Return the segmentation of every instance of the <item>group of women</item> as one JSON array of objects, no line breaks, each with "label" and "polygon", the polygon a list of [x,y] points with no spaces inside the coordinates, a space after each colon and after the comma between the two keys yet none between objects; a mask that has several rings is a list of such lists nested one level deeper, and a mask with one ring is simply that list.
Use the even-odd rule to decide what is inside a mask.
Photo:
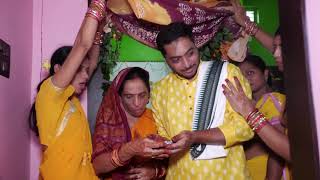
[{"label": "group of women", "polygon": [[[162,179],[166,173],[166,159],[169,154],[165,151],[166,141],[158,136],[152,113],[146,106],[149,101],[150,93],[149,75],[147,71],[137,67],[127,68],[123,70],[116,76],[104,97],[98,113],[92,146],[91,137],[86,116],[79,101],[78,97],[84,90],[97,64],[100,49],[102,29],[104,25],[106,2],[102,0],[93,0],[81,26],[73,46],[62,47],[55,51],[51,59],[50,75],[39,86],[39,90],[31,117],[39,134],[40,142],[43,147],[43,156],[40,168],[41,179],[52,180],[77,179],[81,180],[98,179],[97,175],[109,179]],[[255,138],[246,144],[246,153],[249,169],[254,179],[275,179],[282,176],[283,158],[290,162],[289,145],[285,132],[284,125],[285,96],[272,90],[268,84],[268,71],[264,63],[259,57],[249,55],[246,60],[238,65],[250,84],[253,92],[253,101],[246,97],[238,80],[235,78],[235,86],[228,79],[223,87],[225,95],[232,107],[249,121],[251,115],[259,112],[269,120],[257,133],[260,138]],[[279,69],[283,70],[280,35],[273,38],[259,29],[252,35],[263,43],[270,51],[274,52]],[[248,21],[242,8],[238,3],[234,3],[235,20],[240,25],[245,27]]]}]

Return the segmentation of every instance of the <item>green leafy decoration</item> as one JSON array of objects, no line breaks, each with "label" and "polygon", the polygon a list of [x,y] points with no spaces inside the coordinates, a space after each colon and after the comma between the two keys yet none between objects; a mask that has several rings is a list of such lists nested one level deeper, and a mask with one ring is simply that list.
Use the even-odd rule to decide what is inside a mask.
[{"label": "green leafy decoration", "polygon": [[199,49],[200,53],[201,60],[205,61],[209,61],[213,59],[220,60],[222,55],[220,49],[222,43],[226,42],[230,42],[233,40],[233,36],[228,29],[224,28],[221,28],[211,40]]},{"label": "green leafy decoration", "polygon": [[100,51],[99,62],[101,67],[101,71],[103,75],[103,79],[107,82],[103,82],[102,87],[103,91],[107,90],[111,83],[110,78],[110,76],[114,68],[119,60],[119,52],[121,43],[121,39],[122,35],[118,32],[112,27],[111,26],[111,31],[105,34],[103,38],[103,43],[101,46]]}]

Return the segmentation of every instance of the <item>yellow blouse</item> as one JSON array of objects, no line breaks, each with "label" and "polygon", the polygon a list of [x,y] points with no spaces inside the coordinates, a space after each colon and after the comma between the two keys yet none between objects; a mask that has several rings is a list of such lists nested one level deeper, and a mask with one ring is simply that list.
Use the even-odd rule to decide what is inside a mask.
[{"label": "yellow blouse", "polygon": [[[170,158],[168,173],[166,179],[216,179],[227,180],[234,179],[238,180],[245,179],[250,179],[249,175],[246,169],[246,161],[245,156],[241,142],[246,141],[253,137],[253,132],[243,118],[231,108],[230,104],[227,101],[224,122],[219,128],[225,136],[227,155],[225,158],[221,158],[208,160],[192,160],[189,151],[182,153],[176,157]],[[152,107],[153,113],[157,126],[159,134],[167,138],[171,138],[184,130],[192,130],[194,100],[196,91],[197,77],[190,81],[182,78],[173,73],[171,73],[163,79],[155,84],[152,91]],[[248,82],[245,80],[237,66],[230,64],[228,66],[228,77],[232,82],[234,76],[238,77],[242,85],[247,96],[251,97],[251,91]]]},{"label": "yellow blouse", "polygon": [[40,139],[40,143],[48,147],[43,153],[42,161],[40,168],[41,177],[46,180],[97,180],[91,162],[92,145],[90,132],[85,114],[78,99],[73,95],[74,89],[71,85],[64,89],[58,88],[54,86],[50,78],[43,83],[39,92],[36,98],[36,103],[37,125],[39,129]]},{"label": "yellow blouse", "polygon": [[[258,108],[260,112],[264,114],[272,125],[276,125],[281,123],[280,121],[284,108],[285,108],[286,96],[280,93],[276,92],[271,92],[273,93],[268,93],[262,96],[256,104],[256,108]],[[268,158],[268,154],[263,154],[252,158],[247,161],[247,166],[250,173],[253,179],[254,180],[256,180],[265,179],[267,172]],[[261,140],[255,138],[251,140],[256,142],[261,141]],[[284,174],[283,174],[283,176],[289,176]],[[288,177],[285,179],[288,180]]]},{"label": "yellow blouse", "polygon": [[285,106],[286,100],[286,96],[283,94],[277,92],[274,92],[263,95],[259,100],[256,105],[256,108],[258,108],[260,112],[264,114],[268,119],[269,120],[279,120],[282,115]]},{"label": "yellow blouse", "polygon": [[[271,92],[273,93],[268,93],[262,96],[256,104],[256,108],[258,108],[260,112],[264,114],[272,125],[281,124],[280,119],[282,115],[282,111],[284,110],[285,102],[286,98],[283,94],[275,92]],[[247,160],[247,166],[250,173],[253,179],[254,180],[256,180],[265,179],[267,172],[268,154],[263,154],[258,156],[257,156]],[[260,142],[261,140],[256,138],[251,140],[252,141]]]}]

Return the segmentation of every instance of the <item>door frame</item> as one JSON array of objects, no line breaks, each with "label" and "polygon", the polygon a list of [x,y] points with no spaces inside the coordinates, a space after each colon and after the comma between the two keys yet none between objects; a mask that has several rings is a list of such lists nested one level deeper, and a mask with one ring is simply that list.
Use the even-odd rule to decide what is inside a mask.
[{"label": "door frame", "polygon": [[313,99],[311,89],[311,81],[309,64],[307,35],[305,9],[305,0],[279,0],[279,11],[281,30],[282,45],[285,70],[284,74],[284,78],[287,100],[288,132],[290,144],[290,149],[292,160],[292,174],[294,179],[304,179],[313,180],[320,179],[319,172],[319,154],[317,133],[315,117],[315,113],[313,105]]}]

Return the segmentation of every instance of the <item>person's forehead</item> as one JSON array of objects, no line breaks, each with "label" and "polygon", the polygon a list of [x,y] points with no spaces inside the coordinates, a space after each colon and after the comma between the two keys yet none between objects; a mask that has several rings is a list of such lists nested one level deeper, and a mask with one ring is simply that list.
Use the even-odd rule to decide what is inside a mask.
[{"label": "person's forehead", "polygon": [[168,55],[177,56],[181,56],[185,54],[191,47],[194,47],[194,43],[192,42],[190,38],[186,37],[179,37],[179,38],[164,46],[166,51]]},{"label": "person's forehead", "polygon": [[257,67],[250,63],[245,61],[246,62],[241,63],[239,66],[240,69],[242,70],[246,69],[244,70],[253,69],[257,68]]},{"label": "person's forehead", "polygon": [[125,81],[124,84],[124,88],[128,88],[129,89],[133,87],[144,87],[146,86],[142,79],[140,78],[133,78],[135,79],[130,79]]},{"label": "person's forehead", "polygon": [[143,93],[148,93],[148,91],[146,87],[144,86],[143,86],[136,88],[132,88],[126,87],[124,88],[122,93],[125,95],[139,95]]}]

